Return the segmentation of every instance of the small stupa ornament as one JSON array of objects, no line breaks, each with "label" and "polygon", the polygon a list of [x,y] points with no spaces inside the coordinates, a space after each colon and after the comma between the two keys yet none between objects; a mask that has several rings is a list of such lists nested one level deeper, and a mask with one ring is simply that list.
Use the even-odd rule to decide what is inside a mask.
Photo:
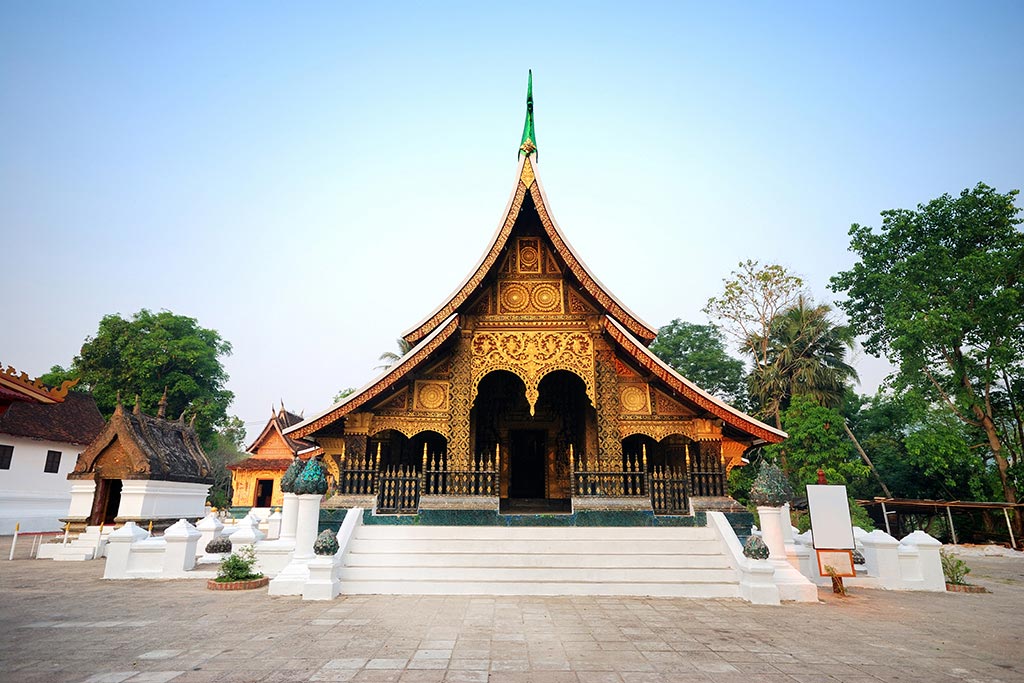
[{"label": "small stupa ornament", "polygon": [[296,481],[303,470],[305,464],[296,454],[282,477],[280,486],[283,493],[294,493]]},{"label": "small stupa ornament", "polygon": [[326,493],[328,489],[328,484],[326,476],[326,472],[321,461],[322,456],[318,455],[308,461],[295,482],[294,493],[298,495],[318,494],[322,495]]}]

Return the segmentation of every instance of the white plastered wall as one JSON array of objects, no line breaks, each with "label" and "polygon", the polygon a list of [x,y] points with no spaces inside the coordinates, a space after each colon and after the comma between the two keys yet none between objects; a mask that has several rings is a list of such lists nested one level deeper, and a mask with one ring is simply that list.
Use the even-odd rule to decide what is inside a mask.
[{"label": "white plastered wall", "polygon": [[[62,527],[59,519],[67,515],[71,498],[71,483],[66,476],[73,470],[82,447],[68,443],[38,440],[0,434],[0,444],[14,446],[10,469],[0,469],[0,535],[12,534],[16,523],[20,523],[20,532],[59,531]],[[58,471],[54,473],[43,472],[47,454],[51,449],[62,453]]]}]

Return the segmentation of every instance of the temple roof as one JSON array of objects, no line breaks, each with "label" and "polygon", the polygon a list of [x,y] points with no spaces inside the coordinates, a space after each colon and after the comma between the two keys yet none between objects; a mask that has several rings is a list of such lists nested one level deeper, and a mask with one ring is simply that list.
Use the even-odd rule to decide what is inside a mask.
[{"label": "temple roof", "polygon": [[265,427],[249,447],[244,450],[248,453],[255,454],[260,446],[274,433],[279,434],[294,455],[316,445],[300,439],[289,437],[284,434],[286,429],[303,421],[302,417],[286,410],[282,402],[280,409],[273,412]]},{"label": "temple roof", "polygon": [[284,430],[285,435],[296,439],[304,437],[330,424],[376,397],[397,383],[428,357],[458,330],[458,316],[453,314],[411,349],[397,362],[363,387],[336,403],[326,410]]},{"label": "temple roof", "polygon": [[770,426],[746,414],[703,390],[677,372],[647,348],[613,317],[605,316],[605,330],[620,347],[645,369],[653,374],[681,396],[724,421],[724,423],[769,443],[778,443],[787,438],[788,433]]},{"label": "temple roof", "polygon": [[465,280],[443,303],[417,325],[403,333],[403,337],[411,343],[417,342],[453,314],[470,299],[497,266],[501,254],[507,245],[527,194],[531,197],[545,234],[555,250],[585,292],[601,305],[606,313],[616,319],[647,345],[656,337],[657,330],[640,319],[610,292],[592,273],[567,240],[548,210],[548,200],[536,171],[536,152],[521,158],[518,165],[516,186],[503,214],[504,219],[493,236],[489,247]]},{"label": "temple roof", "polygon": [[86,445],[93,441],[103,428],[105,422],[90,394],[71,392],[59,402],[41,403],[33,401],[15,400],[0,416],[0,434],[81,445]]},{"label": "temple roof", "polygon": [[92,443],[80,454],[73,472],[68,475],[68,479],[90,479],[94,477],[97,458],[116,441],[127,455],[129,473],[126,479],[144,479],[192,483],[213,484],[212,468],[193,427],[182,419],[171,420],[145,415],[140,411],[137,402],[134,413],[125,411],[119,402],[110,420]]},{"label": "temple roof", "polygon": [[62,402],[67,395],[69,390],[78,383],[78,379],[64,381],[59,388],[46,387],[38,377],[34,381],[24,372],[19,373],[14,367],[9,365],[6,371],[0,371],[0,398],[7,400],[16,400],[29,402],[50,404]]}]

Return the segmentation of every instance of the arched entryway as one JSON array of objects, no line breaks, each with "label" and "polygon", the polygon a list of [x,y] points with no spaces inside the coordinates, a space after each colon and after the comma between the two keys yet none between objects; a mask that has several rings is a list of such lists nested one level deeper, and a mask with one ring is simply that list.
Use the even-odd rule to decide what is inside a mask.
[{"label": "arched entryway", "polygon": [[495,371],[482,378],[471,416],[475,454],[478,459],[500,453],[500,489],[503,509],[510,512],[571,511],[570,454],[578,458],[596,446],[596,414],[587,396],[585,383],[572,372],[558,370],[543,377],[538,386],[539,394],[534,414],[530,415],[523,380],[508,371]]}]

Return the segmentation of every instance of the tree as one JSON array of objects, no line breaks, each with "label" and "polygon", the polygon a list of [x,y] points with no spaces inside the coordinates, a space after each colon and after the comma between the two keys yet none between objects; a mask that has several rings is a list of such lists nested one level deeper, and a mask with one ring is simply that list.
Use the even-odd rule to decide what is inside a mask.
[{"label": "tree", "polygon": [[339,391],[333,398],[333,403],[337,403],[339,402],[356,391],[355,387],[349,387]]},{"label": "tree", "polygon": [[728,355],[721,331],[714,325],[698,325],[676,319],[658,330],[658,334],[649,349],[674,369],[703,389],[742,409],[746,409],[747,401],[743,362]]},{"label": "tree", "polygon": [[767,349],[763,364],[756,366],[750,377],[751,393],[758,402],[764,414],[774,415],[778,426],[781,412],[787,408],[793,396],[808,396],[820,405],[836,409],[842,404],[849,382],[858,378],[855,369],[845,361],[846,351],[853,348],[854,336],[852,328],[837,323],[831,316],[831,307],[826,304],[816,305],[804,295],[799,295],[795,304],[779,313],[771,322],[767,341],[756,338],[752,341],[754,346]]},{"label": "tree", "polygon": [[155,313],[144,308],[127,320],[116,314],[104,316],[95,335],[87,338],[68,370],[56,366],[44,381],[56,381],[63,374],[81,378],[82,389],[91,391],[101,412],[108,417],[113,413],[119,394],[125,402],[132,402],[137,394],[144,412],[154,415],[166,387],[168,400],[166,415],[174,418],[183,412],[196,417],[195,428],[206,450],[213,451],[216,429],[227,425],[227,408],[233,399],[233,393],[224,388],[228,378],[220,358],[231,354],[231,345],[214,330],[200,327],[195,319],[165,311]]},{"label": "tree", "polygon": [[398,353],[389,351],[382,353],[377,360],[384,361],[384,364],[375,367],[375,369],[388,369],[396,363],[411,350],[412,345],[403,338],[398,338],[396,341],[399,351]]},{"label": "tree", "polygon": [[761,267],[758,261],[748,260],[740,263],[737,270],[731,273],[732,279],[724,281],[724,290],[719,296],[710,298],[703,311],[713,319],[723,320],[722,326],[726,333],[733,337],[741,350],[752,357],[756,368],[767,364],[768,342],[771,325],[778,313],[793,305],[803,290],[803,280],[779,265],[771,264]]},{"label": "tree", "polygon": [[782,426],[790,436],[785,442],[765,448],[765,453],[770,457],[785,455],[789,465],[789,473],[797,485],[811,484],[817,480],[817,470],[821,467],[825,472],[829,482],[850,485],[862,482],[869,474],[868,467],[854,454],[841,426],[842,416],[833,409],[822,406],[809,396],[793,396],[789,407],[782,413]]},{"label": "tree", "polygon": [[913,209],[895,209],[882,212],[881,231],[855,224],[850,228],[851,250],[861,258],[852,268],[831,278],[832,291],[848,293],[848,299],[840,304],[859,333],[866,335],[864,346],[869,353],[887,356],[898,368],[898,385],[924,391],[966,425],[982,430],[987,446],[982,452],[996,464],[1005,501],[1017,502],[1017,490],[1010,468],[1021,460],[1006,433],[1021,427],[1020,415],[1006,409],[1020,381],[1024,352],[1024,238],[1019,228],[1019,208],[1014,205],[1017,190],[1002,194],[982,183],[954,198],[947,194]]}]

